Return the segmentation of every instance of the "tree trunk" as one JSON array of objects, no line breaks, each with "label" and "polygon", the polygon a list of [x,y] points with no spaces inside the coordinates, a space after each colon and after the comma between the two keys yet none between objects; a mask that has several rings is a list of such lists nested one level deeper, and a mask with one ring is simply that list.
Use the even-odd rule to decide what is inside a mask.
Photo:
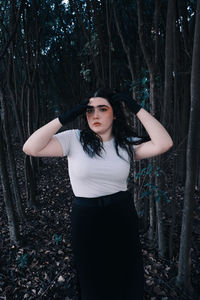
[{"label": "tree trunk", "polygon": [[[150,28],[150,30],[146,28],[143,13],[144,8],[143,5],[143,1],[137,0],[138,22],[138,31],[140,42],[141,47],[146,63],[148,67],[150,79],[150,103],[151,111],[152,115],[156,115],[157,111],[156,103],[158,98],[158,89],[156,86],[156,77],[159,69],[158,64],[158,41],[159,35],[158,24],[158,20],[160,12],[160,4],[158,0],[156,0],[155,5],[153,24]],[[157,222],[158,246],[160,255],[164,257],[165,249],[164,226],[162,217],[161,216],[162,206],[162,202],[160,201],[154,205],[155,194],[153,193],[149,195],[149,206],[150,208],[149,213],[150,225],[148,234],[148,238],[151,243],[153,243],[154,237],[153,229],[154,229],[155,218],[157,218]],[[153,46],[155,50],[155,56],[153,57],[150,50]],[[153,177],[150,173],[149,183],[153,185]],[[153,29],[154,33],[154,43],[152,43],[151,38]],[[157,215],[155,216],[154,207],[156,207]],[[154,170],[154,165],[153,160],[150,160],[152,164]],[[160,162],[159,158],[156,163]],[[158,177],[154,180],[158,181]]]},{"label": "tree trunk", "polygon": [[78,19],[79,24],[81,27],[83,31],[83,33],[85,37],[88,44],[89,49],[90,51],[91,59],[92,59],[95,72],[96,76],[96,86],[98,86],[101,84],[103,84],[102,79],[100,75],[98,66],[97,61],[95,57],[94,51],[92,47],[90,37],[91,39],[91,35],[90,31],[89,34],[86,29],[85,25],[82,21],[80,12],[80,8],[76,1],[72,0],[69,0],[70,5],[71,9],[75,11],[77,19]]},{"label": "tree trunk", "polygon": [[22,222],[25,218],[24,213],[22,206],[21,196],[20,195],[18,182],[17,175],[16,164],[14,158],[13,150],[12,147],[12,143],[10,134],[9,121],[8,122],[7,108],[2,91],[0,89],[0,101],[4,119],[3,122],[3,127],[4,131],[5,141],[7,148],[8,159],[10,170],[12,183],[14,196],[15,196],[15,203],[19,220]]},{"label": "tree trunk", "polygon": [[180,84],[178,92],[179,96],[179,101],[177,109],[179,116],[180,124],[178,128],[180,128],[175,136],[179,137],[178,144],[182,143],[179,149],[182,151],[178,151],[177,169],[176,170],[177,178],[184,184],[185,180],[186,168],[186,156],[187,138],[189,122],[190,98],[190,88],[191,72],[190,72],[192,61],[191,62],[192,53],[193,35],[190,35],[188,28],[188,22],[187,20],[188,16],[187,5],[186,1],[179,1],[179,8],[180,10],[179,15],[182,16],[183,21],[182,22],[182,30],[179,36],[182,35],[182,43],[181,45],[183,49],[182,51],[177,49],[176,54],[180,53],[179,50],[184,54],[178,56],[182,58],[181,59],[178,64],[182,72],[180,76],[180,72],[178,77],[180,78],[181,77]]},{"label": "tree trunk", "polygon": [[93,11],[93,18],[94,24],[96,28],[98,35],[98,41],[99,41],[97,45],[98,46],[100,51],[99,56],[100,56],[101,74],[102,80],[104,85],[106,85],[105,78],[106,63],[104,57],[104,52],[105,48],[104,45],[105,37],[103,31],[102,33],[102,28],[99,16],[100,7],[99,5],[99,1],[94,0],[96,1],[91,1],[91,4],[93,9],[90,8],[91,11]]},{"label": "tree trunk", "polygon": [[[147,234],[148,240],[153,247],[155,236],[155,229],[156,219],[156,215],[155,206],[156,208],[155,201],[155,197],[153,193],[152,192],[149,196],[149,229]],[[150,184],[153,184],[153,175],[151,171],[149,175],[149,180]],[[156,164],[153,163],[153,157],[152,159],[151,157],[149,162],[152,166]]]},{"label": "tree trunk", "polygon": [[19,109],[16,104],[16,102],[14,90],[12,83],[12,82],[14,79],[12,78],[13,74],[13,68],[14,60],[13,62],[14,53],[12,52],[12,48],[11,46],[10,51],[11,53],[9,54],[8,65],[7,81],[9,93],[10,93],[10,99],[12,103],[12,107],[16,123],[19,137],[20,139],[21,144],[23,144],[24,140],[22,123],[20,117]]},{"label": "tree trunk", "polygon": [[110,25],[111,17],[109,18],[111,12],[110,5],[108,0],[106,0],[106,21],[108,37],[108,84],[109,82],[108,86],[111,88],[112,88],[112,64],[111,47],[111,29]]},{"label": "tree trunk", "polygon": [[123,36],[122,31],[121,31],[119,23],[116,12],[115,4],[113,3],[114,20],[115,20],[116,27],[122,43],[122,45],[127,57],[129,70],[130,70],[132,82],[136,81],[135,80],[134,71],[133,72],[133,67],[131,59],[130,47],[127,44],[126,46],[125,40]]},{"label": "tree trunk", "polygon": [[[164,212],[163,205],[163,199],[159,199],[161,200],[156,201],[157,222],[157,228],[158,246],[158,253],[159,257],[166,258],[167,254],[167,244],[165,234],[165,225],[163,217]],[[162,174],[158,174],[161,176],[156,176],[155,179],[155,185],[158,186],[161,191],[163,186],[164,188],[164,179]],[[163,165],[161,162],[161,158],[159,155],[156,160],[157,164],[155,165],[159,166]]]},{"label": "tree trunk", "polygon": [[167,19],[166,28],[166,32],[165,53],[165,77],[164,96],[164,100],[162,114],[162,123],[165,127],[167,124],[171,124],[172,116],[172,110],[173,88],[173,70],[174,72],[173,65],[173,29],[175,20],[174,11],[175,11],[174,4],[174,0],[168,0]]},{"label": "tree trunk", "polygon": [[[173,141],[175,145],[178,145],[180,135],[181,135],[180,111],[179,106],[180,100],[179,87],[180,81],[180,77],[178,76],[179,72],[179,57],[178,53],[180,53],[180,40],[179,27],[177,27],[175,20],[175,19],[179,18],[174,15],[173,30],[173,58],[174,80],[173,90],[174,100],[174,108],[173,110],[175,118],[174,116],[173,128],[173,132],[177,132],[177,133],[174,137]],[[168,247],[169,248],[168,255],[169,259],[171,259],[173,255],[174,243],[173,237],[174,235],[175,226],[176,210],[175,201],[174,197],[171,203],[170,211],[171,213],[171,223],[169,228]],[[173,185],[174,191],[173,196],[175,193],[175,188],[178,184],[177,176],[175,176],[175,172],[173,172]],[[177,159],[172,161],[173,165],[173,170],[176,170]],[[177,14],[177,10],[176,8],[176,12]]]},{"label": "tree trunk", "polygon": [[14,243],[16,245],[20,244],[19,243],[19,236],[20,238],[19,230],[19,226],[17,222],[16,214],[14,208],[14,206],[12,200],[12,194],[10,189],[9,180],[9,175],[7,169],[5,151],[6,147],[1,128],[2,128],[1,119],[0,120],[0,167],[1,173],[0,171],[0,176],[3,189],[3,196],[8,220],[8,224],[10,237],[10,244]]},{"label": "tree trunk", "polygon": [[176,280],[176,285],[182,289],[189,294],[193,294],[193,289],[191,283],[191,244],[192,230],[193,212],[195,204],[194,192],[198,168],[197,161],[198,163],[198,154],[200,150],[200,146],[198,142],[199,138],[200,118],[200,102],[199,98],[200,92],[200,55],[199,57],[200,49],[200,34],[199,36],[200,28],[200,0],[198,0],[197,3],[196,18],[194,39],[193,50],[192,62],[191,85],[191,105],[190,114],[189,129],[187,150],[186,163],[186,178],[185,187],[184,204],[182,222],[180,245],[179,259],[178,270],[178,274]]},{"label": "tree trunk", "polygon": [[[172,123],[172,118],[173,112],[172,108],[173,98],[173,80],[174,64],[173,57],[174,45],[173,41],[175,32],[174,29],[176,17],[175,10],[175,4],[174,0],[168,0],[167,16],[166,27],[166,32],[165,55],[165,76],[164,97],[164,101],[162,111],[162,116],[161,123],[168,129],[169,125],[167,125]],[[156,203],[156,207],[158,211],[158,221],[157,219],[158,227],[158,252],[160,257],[165,258],[169,257],[169,244],[166,239],[165,234],[166,228],[164,220],[162,214],[164,214],[163,203],[162,205],[162,200]],[[158,177],[156,177],[157,185],[161,191],[165,189],[165,181],[162,175]],[[165,169],[164,161],[167,154],[164,154],[157,159],[159,166],[163,173]],[[172,126],[171,130],[174,128]]]},{"label": "tree trunk", "polygon": [[[15,12],[16,16],[16,18],[14,21],[12,18],[12,22],[10,22],[11,27],[9,31],[10,31],[9,38],[6,42],[4,47],[0,55],[0,61],[6,53],[9,47],[11,42],[15,37],[17,30],[17,28],[19,24],[21,19],[21,15],[23,11],[26,1],[27,0],[21,0],[20,2],[20,6],[17,12]],[[13,9],[14,7],[14,5],[13,5],[11,9]],[[17,10],[16,7],[14,8]]]}]

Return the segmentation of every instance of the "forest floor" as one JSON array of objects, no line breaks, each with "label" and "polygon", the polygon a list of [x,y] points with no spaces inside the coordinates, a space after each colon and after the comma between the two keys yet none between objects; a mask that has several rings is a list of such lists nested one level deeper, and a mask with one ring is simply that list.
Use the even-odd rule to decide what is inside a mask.
[{"label": "forest floor", "polygon": [[[37,209],[25,209],[26,215],[26,222],[20,225],[21,235],[21,241],[19,246],[10,244],[7,220],[4,203],[2,197],[2,189],[0,186],[0,209],[1,213],[0,224],[1,229],[0,242],[0,300],[45,299],[78,300],[78,291],[76,271],[74,266],[73,255],[71,245],[71,216],[73,196],[67,172],[67,158],[42,158],[41,165],[40,175],[37,179]],[[176,255],[170,260],[164,260],[157,257],[157,244],[151,246],[145,234],[141,233],[140,237],[143,249],[143,255],[145,271],[145,299],[156,300],[169,300],[178,299],[182,300],[199,299],[198,297],[191,297],[184,295],[182,291],[176,288],[174,283],[177,275],[178,255],[182,214],[184,187],[177,185],[174,197],[176,205],[176,221],[173,239],[174,252]],[[199,218],[200,212],[200,196],[195,191],[196,205],[194,215],[191,258],[192,258],[191,265],[192,283],[197,295],[200,294],[200,222]],[[20,153],[16,158],[21,196],[25,204],[26,198],[24,180],[24,170],[23,158]]]}]

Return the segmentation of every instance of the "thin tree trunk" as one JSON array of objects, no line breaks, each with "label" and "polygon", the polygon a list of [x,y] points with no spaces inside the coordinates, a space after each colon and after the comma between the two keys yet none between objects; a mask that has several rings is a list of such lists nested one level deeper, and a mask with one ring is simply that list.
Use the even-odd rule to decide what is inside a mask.
[{"label": "thin tree trunk", "polygon": [[169,124],[171,124],[172,116],[172,110],[173,88],[173,37],[173,23],[175,22],[174,11],[175,11],[174,4],[174,0],[168,0],[167,18],[166,29],[166,33],[165,54],[165,79],[164,96],[164,100],[162,112],[162,124],[165,126]]},{"label": "thin tree trunk", "polygon": [[[158,89],[156,89],[156,75],[158,68],[158,22],[159,12],[160,8],[158,0],[156,0],[155,7],[153,24],[155,33],[154,45],[151,41],[151,31],[146,29],[144,20],[143,11],[143,1],[137,0],[138,24],[138,31],[142,52],[144,56],[149,71],[150,77],[150,101],[151,113],[156,116],[156,104]],[[155,204],[154,201],[155,196],[153,193],[149,195],[149,213],[150,225],[148,235],[148,239],[152,244],[154,239],[154,234],[153,230],[156,216],[157,218],[157,231],[159,235],[158,239],[159,243],[159,252],[162,253],[161,250],[164,244],[164,238],[162,235],[164,234],[163,225],[163,221],[161,217],[162,203],[160,202]],[[155,48],[155,54],[153,58],[150,51],[151,46]],[[150,173],[149,182],[150,184],[154,184],[153,177]],[[155,217],[154,206],[157,210],[157,214]],[[152,159],[151,162],[154,170],[154,164]],[[150,34],[147,36],[147,32]],[[160,242],[162,245],[161,247]],[[158,178],[155,179],[158,180]]]},{"label": "thin tree trunk", "polygon": [[113,3],[114,20],[115,20],[116,27],[122,43],[122,45],[127,57],[129,70],[130,70],[132,82],[136,81],[135,80],[135,79],[132,63],[131,58],[130,47],[127,45],[126,44],[121,30],[120,27],[116,12],[115,4]]},{"label": "thin tree trunk", "polygon": [[[155,223],[156,217],[155,206],[155,197],[153,193],[149,195],[149,229],[147,234],[148,240],[151,245],[153,245],[155,236]],[[150,184],[153,184],[153,175],[151,171],[149,175],[149,180]],[[150,158],[149,162],[152,166],[154,165],[153,160],[153,158]]]},{"label": "thin tree trunk", "polygon": [[[180,42],[179,27],[177,30],[177,27],[176,22],[173,22],[173,51],[174,55],[173,56],[174,60],[173,64],[174,68],[174,110],[173,108],[174,115],[174,119],[173,132],[176,132],[173,142],[177,146],[179,141],[178,138],[181,134],[180,125],[181,127],[180,120],[180,112],[179,105],[180,101],[179,86],[180,81],[178,76],[179,66],[179,57],[178,53],[180,53],[180,49],[179,46]],[[176,207],[175,203],[175,199],[173,198],[171,202],[171,208],[170,206],[171,216],[171,222],[169,230],[169,252],[168,250],[169,255],[169,259],[171,259],[173,255],[174,246],[174,242],[173,238],[175,229]],[[172,195],[175,195],[175,188],[178,184],[177,180],[177,176],[175,176],[175,172],[176,168],[177,160],[174,159],[172,162],[173,164],[173,181],[172,179],[174,192]],[[177,8],[176,11],[177,13]]]},{"label": "thin tree trunk", "polygon": [[[167,244],[165,236],[165,226],[163,216],[164,211],[163,207],[163,199],[156,201],[157,223],[157,227],[158,245],[158,253],[159,257],[166,258],[167,254]],[[164,181],[163,176],[161,173],[160,176],[156,176],[155,179],[155,185],[158,186],[161,191],[163,186],[164,188]],[[161,158],[159,155],[156,160],[156,165],[159,166],[163,165],[161,162]],[[163,155],[162,158],[163,160]]]},{"label": "thin tree trunk", "polygon": [[7,153],[9,165],[10,167],[11,177],[13,188],[13,192],[15,197],[15,201],[18,217],[21,222],[25,219],[24,212],[22,206],[22,202],[19,190],[19,187],[17,177],[16,164],[14,158],[13,150],[12,147],[12,143],[10,133],[9,123],[8,120],[6,102],[5,104],[4,96],[1,90],[0,91],[0,101],[2,110],[4,113],[4,119],[3,126],[5,138],[5,142],[7,147]]},{"label": "thin tree trunk", "polygon": [[17,30],[17,28],[19,24],[21,19],[21,15],[23,11],[25,4],[26,0],[21,0],[20,2],[20,6],[18,10],[16,15],[16,19],[14,23],[14,20],[12,20],[11,25],[10,34],[9,38],[6,43],[3,50],[0,55],[0,61],[6,53],[10,45],[10,44],[15,37]]},{"label": "thin tree trunk", "polygon": [[92,9],[90,6],[90,10],[93,11],[93,18],[94,24],[96,28],[98,35],[98,41],[100,42],[97,42],[99,47],[100,53],[99,52],[100,58],[102,80],[105,86],[105,68],[106,64],[104,58],[104,51],[105,47],[104,46],[104,42],[105,38],[103,32],[102,33],[102,28],[101,23],[99,17],[99,1],[95,0],[96,1],[91,1]]},{"label": "thin tree trunk", "polygon": [[176,222],[176,199],[175,194],[176,196],[176,189],[175,191],[177,184],[176,186],[177,182],[176,173],[175,169],[173,169],[173,175],[172,182],[174,183],[173,186],[172,196],[173,194],[171,201],[171,208],[170,206],[171,214],[171,222],[169,232],[169,259],[172,259],[175,253],[174,250],[174,237]]},{"label": "thin tree trunk", "polygon": [[5,151],[6,147],[3,136],[2,132],[2,128],[1,119],[0,120],[0,167],[1,173],[0,171],[0,176],[3,189],[3,197],[5,205],[8,220],[8,224],[10,237],[10,244],[14,243],[16,245],[20,244],[19,243],[19,236],[20,238],[19,229],[19,225],[18,225],[13,203],[12,198],[12,194],[10,189],[9,180],[9,175],[7,170],[6,159]]},{"label": "thin tree trunk", "polygon": [[81,16],[79,12],[79,8],[77,2],[78,1],[70,0],[69,1],[71,9],[73,9],[75,11],[77,19],[78,19],[79,24],[81,27],[83,31],[83,33],[85,37],[88,44],[91,56],[93,63],[96,76],[97,80],[96,81],[96,86],[99,86],[99,84],[102,84],[102,78],[100,77],[99,70],[96,58],[95,57],[93,49],[91,44],[90,37],[87,31],[86,32],[85,23],[84,25],[81,19]]},{"label": "thin tree trunk", "polygon": [[[187,20],[188,16],[187,5],[186,1],[179,1],[179,6],[180,10],[179,15],[182,16],[182,29],[180,34],[179,32],[179,36],[182,35],[182,43],[181,45],[183,49],[182,52],[181,59],[178,64],[179,68],[181,68],[182,72],[181,77],[181,85],[178,90],[179,98],[179,103],[178,103],[176,116],[178,115],[179,122],[178,133],[177,128],[175,126],[177,134],[173,138],[179,137],[179,144],[184,138],[185,142],[182,144],[181,151],[178,152],[177,169],[176,168],[177,179],[184,184],[185,180],[186,170],[186,156],[187,138],[189,122],[190,98],[190,88],[191,72],[190,72],[192,61],[191,63],[192,51],[192,45],[193,35],[190,35],[188,25],[189,24]],[[176,55],[180,53],[177,48]],[[180,36],[178,40],[180,41]]]},{"label": "thin tree trunk", "polygon": [[111,12],[109,2],[110,1],[106,0],[106,21],[108,37],[108,79],[110,89],[112,86],[112,72],[111,74],[112,69],[112,65],[111,48],[111,35],[110,24],[111,16],[109,19],[109,13]]},{"label": "thin tree trunk", "polygon": [[[175,10],[175,0],[168,0],[167,18],[166,29],[166,33],[165,56],[165,81],[164,96],[164,100],[162,112],[162,118],[161,122],[165,127],[169,127],[171,123],[173,112],[172,108],[173,92],[173,80],[174,64],[173,57],[174,45],[173,41],[175,32],[174,29],[176,17]],[[158,210],[158,239],[159,243],[158,252],[160,257],[164,258],[169,257],[169,240],[167,244],[167,241],[165,235],[166,228],[165,223],[163,219],[162,212],[164,212],[162,201],[157,201],[159,202],[155,204]],[[165,190],[165,182],[163,176],[156,177],[157,184],[161,190]],[[165,170],[164,159],[167,156],[164,154],[157,159],[161,170]]]},{"label": "thin tree trunk", "polygon": [[193,211],[195,206],[195,202],[194,193],[197,174],[198,168],[197,164],[198,160],[198,154],[200,150],[199,139],[200,117],[200,102],[199,98],[200,92],[200,55],[199,57],[200,49],[200,34],[199,36],[200,28],[200,0],[198,0],[197,3],[196,18],[194,39],[193,50],[192,62],[191,85],[191,106],[190,115],[189,130],[187,150],[186,163],[187,168],[186,175],[184,203],[182,222],[180,245],[179,259],[178,268],[178,274],[176,280],[176,285],[178,286],[189,294],[193,294],[193,290],[191,282],[191,243],[192,231]]},{"label": "thin tree trunk", "polygon": [[21,144],[23,144],[24,140],[22,125],[20,118],[19,110],[16,104],[15,94],[14,93],[14,89],[12,85],[13,66],[13,58],[14,54],[12,51],[12,46],[11,48],[11,53],[9,54],[8,65],[8,69],[7,80],[8,88],[10,95],[10,99],[12,103],[12,106],[16,122],[18,133],[20,140]]}]

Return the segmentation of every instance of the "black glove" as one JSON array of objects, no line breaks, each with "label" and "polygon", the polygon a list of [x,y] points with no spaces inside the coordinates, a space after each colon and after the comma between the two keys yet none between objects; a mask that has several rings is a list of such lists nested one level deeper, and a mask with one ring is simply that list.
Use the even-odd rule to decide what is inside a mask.
[{"label": "black glove", "polygon": [[86,108],[89,101],[89,98],[88,100],[74,107],[70,110],[65,112],[58,116],[58,118],[61,124],[63,125],[67,124],[67,123],[72,121],[78,116],[85,111],[86,111]]},{"label": "black glove", "polygon": [[131,111],[135,114],[137,114],[142,107],[141,105],[137,103],[135,99],[133,97],[126,93],[118,93],[113,96],[112,95],[112,100],[115,102],[120,101],[124,101],[130,110]]}]

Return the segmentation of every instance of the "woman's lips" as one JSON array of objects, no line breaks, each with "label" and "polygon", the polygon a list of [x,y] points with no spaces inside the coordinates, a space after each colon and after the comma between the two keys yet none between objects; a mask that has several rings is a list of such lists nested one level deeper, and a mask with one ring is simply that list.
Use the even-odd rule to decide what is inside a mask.
[{"label": "woman's lips", "polygon": [[95,126],[98,126],[102,124],[98,122],[96,122],[92,124]]}]

